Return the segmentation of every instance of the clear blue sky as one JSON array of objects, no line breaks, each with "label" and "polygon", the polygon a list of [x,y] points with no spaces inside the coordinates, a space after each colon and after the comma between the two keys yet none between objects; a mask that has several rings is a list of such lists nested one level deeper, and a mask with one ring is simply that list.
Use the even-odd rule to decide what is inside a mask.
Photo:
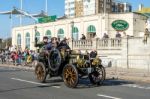
[{"label": "clear blue sky", "polygon": [[[23,0],[23,10],[24,10],[31,13],[38,13],[42,10],[45,10],[45,0]],[[60,16],[64,15],[64,0],[48,0],[48,14],[51,15],[56,15]],[[10,21],[9,16],[5,15],[0,15],[0,38],[6,38],[8,33],[9,37],[11,36],[10,33]],[[18,8],[20,8],[20,0],[0,0],[0,12],[11,10],[15,5]],[[144,4],[145,7],[150,7],[150,1],[148,0],[119,0],[125,2],[126,1],[132,4],[133,5],[133,9],[134,11],[138,9],[138,5],[141,3]],[[19,17],[18,19],[15,15],[13,18],[13,27],[18,26],[19,24]],[[34,22],[30,19],[26,18],[22,19],[24,20],[23,22],[24,24],[29,23],[27,24]]]}]

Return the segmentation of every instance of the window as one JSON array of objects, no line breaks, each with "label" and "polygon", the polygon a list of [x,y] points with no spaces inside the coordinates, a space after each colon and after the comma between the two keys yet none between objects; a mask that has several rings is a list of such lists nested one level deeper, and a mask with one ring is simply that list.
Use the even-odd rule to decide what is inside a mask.
[{"label": "window", "polygon": [[26,48],[30,49],[30,34],[28,33],[27,32],[25,38],[26,36],[25,41],[26,45],[25,43],[26,47]]},{"label": "window", "polygon": [[72,37],[74,40],[78,40],[78,36],[79,32],[77,27],[73,27],[72,32]]},{"label": "window", "polygon": [[47,36],[49,39],[50,41],[51,37],[51,31],[49,30],[47,30],[45,36]]},{"label": "window", "polygon": [[21,34],[18,34],[17,37],[17,45],[19,49],[21,46]]},{"label": "window", "polygon": [[63,29],[59,29],[58,32],[57,37],[61,39],[59,40],[63,40],[64,38],[64,30]]},{"label": "window", "polygon": [[96,30],[95,26],[91,25],[90,25],[87,30],[88,34],[88,38],[94,38],[96,35]]},{"label": "window", "polygon": [[96,32],[96,30],[95,26],[91,25],[88,27],[88,32]]},{"label": "window", "polygon": [[35,37],[36,37],[39,42],[40,40],[40,34],[41,33],[37,32],[35,33]]}]

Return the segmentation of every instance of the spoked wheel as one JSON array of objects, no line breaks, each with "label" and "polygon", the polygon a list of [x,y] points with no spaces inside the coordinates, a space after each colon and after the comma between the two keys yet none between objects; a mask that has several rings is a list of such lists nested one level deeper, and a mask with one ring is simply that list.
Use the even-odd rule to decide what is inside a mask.
[{"label": "spoked wheel", "polygon": [[92,84],[94,84],[101,85],[105,79],[106,73],[105,72],[105,68],[102,66],[98,66],[100,67],[96,67],[96,70],[90,74],[89,73],[89,78]]},{"label": "spoked wheel", "polygon": [[44,83],[46,79],[47,73],[46,74],[46,69],[44,65],[44,64],[39,62],[38,64],[37,62],[35,69],[35,73],[36,77],[39,82]]},{"label": "spoked wheel", "polygon": [[75,88],[77,86],[78,82],[78,72],[76,68],[77,67],[75,67],[71,64],[69,64],[65,66],[63,70],[63,78],[65,85],[71,88]]}]

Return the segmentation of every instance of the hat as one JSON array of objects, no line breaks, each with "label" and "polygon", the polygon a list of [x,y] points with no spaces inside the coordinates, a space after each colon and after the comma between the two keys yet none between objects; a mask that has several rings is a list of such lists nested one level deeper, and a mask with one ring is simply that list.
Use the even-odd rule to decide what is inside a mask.
[{"label": "hat", "polygon": [[46,36],[44,36],[43,39],[48,39],[48,37]]}]

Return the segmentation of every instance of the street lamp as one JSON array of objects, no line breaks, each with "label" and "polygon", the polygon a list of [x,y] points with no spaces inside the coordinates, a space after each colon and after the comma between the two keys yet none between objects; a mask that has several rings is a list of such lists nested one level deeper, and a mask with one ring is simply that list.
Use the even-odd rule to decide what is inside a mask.
[{"label": "street lamp", "polygon": [[35,34],[37,31],[37,26],[34,26]]},{"label": "street lamp", "polygon": [[72,46],[72,51],[73,49],[73,38],[74,40],[73,35],[74,23],[74,21],[71,21],[71,34]]},{"label": "street lamp", "polygon": [[73,36],[73,31],[74,25],[74,21],[71,21],[71,38],[74,39]]}]

